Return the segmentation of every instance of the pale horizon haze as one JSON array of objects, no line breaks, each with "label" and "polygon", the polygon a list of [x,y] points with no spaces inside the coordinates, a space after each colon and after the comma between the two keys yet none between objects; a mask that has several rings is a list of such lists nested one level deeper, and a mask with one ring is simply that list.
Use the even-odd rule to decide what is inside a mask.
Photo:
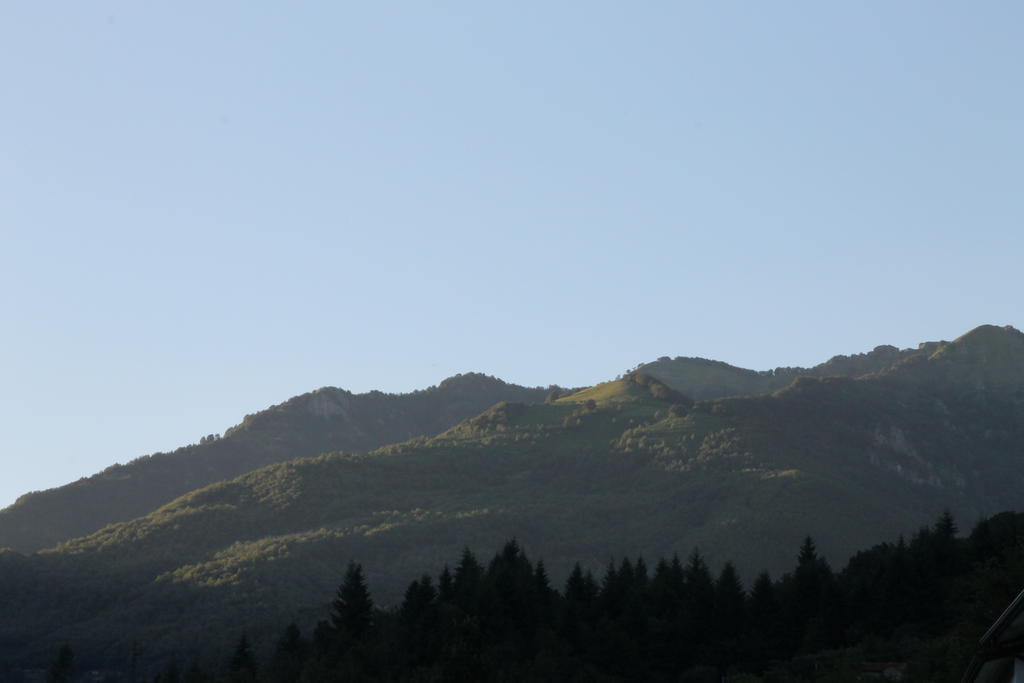
[{"label": "pale horizon haze", "polygon": [[956,337],[983,323],[1023,327],[1024,182],[1024,5],[1011,2],[537,3],[99,2],[7,3],[0,9],[0,297],[0,508],[26,492],[54,487],[149,453],[172,450],[237,423],[245,415],[322,386],[402,392],[429,387],[458,372],[483,372],[521,385],[589,386],[661,356],[702,356],[757,370],[818,364],[832,356]]}]

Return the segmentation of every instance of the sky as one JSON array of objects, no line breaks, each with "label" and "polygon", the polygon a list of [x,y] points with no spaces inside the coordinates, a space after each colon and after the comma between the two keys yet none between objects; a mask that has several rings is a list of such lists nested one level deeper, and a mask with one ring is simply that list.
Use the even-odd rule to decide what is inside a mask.
[{"label": "sky", "polygon": [[982,323],[1023,326],[1024,182],[1024,5],[1018,2],[514,2],[5,2],[0,18],[0,505],[155,451],[170,450],[224,430],[247,414],[321,386],[402,392],[430,386],[457,372],[479,371],[524,385],[588,386],[663,355],[703,356],[754,369],[817,364],[837,354],[953,338]]}]

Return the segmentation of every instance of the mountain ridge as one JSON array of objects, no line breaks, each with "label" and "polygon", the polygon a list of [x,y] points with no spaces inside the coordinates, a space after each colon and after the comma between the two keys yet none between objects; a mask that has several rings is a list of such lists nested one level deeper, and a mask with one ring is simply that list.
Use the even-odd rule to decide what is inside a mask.
[{"label": "mountain ridge", "polygon": [[198,443],[141,457],[124,464],[114,464],[97,473],[56,488],[23,494],[10,506],[0,510],[0,546],[29,553],[96,530],[105,525],[140,516],[189,491],[275,462],[337,450],[361,451],[443,430],[501,400],[542,400],[549,388],[524,388],[477,372],[452,376],[433,387],[403,394],[386,394],[377,390],[358,394],[333,387],[324,387],[291,398],[245,417],[220,437],[206,436]]},{"label": "mountain ridge", "polygon": [[[357,394],[335,387],[323,387],[291,398],[250,415],[225,431],[223,438],[211,436],[168,453],[155,453],[124,464],[114,464],[95,474],[57,488],[23,494],[12,505],[0,510],[0,546],[31,552],[143,514],[188,491],[280,461],[337,450],[365,451],[418,436],[438,433],[502,400],[538,401],[550,389],[518,387],[478,372],[454,375],[429,388],[403,394],[387,394],[376,390]],[[945,350],[990,345],[1019,353],[1024,334],[1009,326],[981,325],[952,341],[925,342],[906,350],[883,344],[866,353],[835,356],[811,368],[781,367],[766,371],[754,371],[703,358],[667,357],[638,365],[635,372],[651,376],[669,388],[697,400],[772,393],[803,377],[857,376],[892,373],[897,366],[919,362]],[[393,400],[412,402],[438,398],[432,415],[415,419],[394,414]],[[343,429],[309,438],[323,430],[322,419],[338,421]],[[1001,383],[1006,372],[1002,370],[983,381]],[[110,501],[119,501],[119,507],[111,507]],[[390,420],[384,429],[377,423]]]},{"label": "mountain ridge", "polygon": [[[279,623],[295,616],[294,605],[311,620],[347,560],[363,562],[383,603],[396,601],[413,574],[469,548],[485,548],[497,538],[518,537],[558,581],[576,559],[597,570],[613,555],[682,556],[697,545],[712,564],[731,559],[748,579],[759,570],[783,571],[805,535],[813,535],[822,553],[835,563],[862,546],[915,531],[947,508],[964,521],[1014,506],[1024,492],[1024,477],[1018,466],[1024,435],[1024,380],[1012,372],[1001,382],[971,382],[971,376],[998,377],[1024,364],[1016,330],[1003,330],[990,339],[966,335],[899,360],[890,370],[857,377],[803,377],[772,393],[692,402],[644,372],[540,403],[501,402],[443,432],[360,454],[338,452],[280,463],[191,492],[142,517],[112,525],[27,558],[6,560],[12,575],[30,575],[12,598],[35,606],[34,624],[0,622],[0,631],[24,644],[70,637],[91,647],[113,647],[123,626],[143,614],[157,652],[185,638],[201,642],[234,621],[246,621],[257,638],[262,613]],[[79,618],[53,629],[62,604],[30,581],[34,574],[64,577],[69,586],[89,586],[97,608],[82,605]],[[112,607],[100,598],[127,594]]]}]

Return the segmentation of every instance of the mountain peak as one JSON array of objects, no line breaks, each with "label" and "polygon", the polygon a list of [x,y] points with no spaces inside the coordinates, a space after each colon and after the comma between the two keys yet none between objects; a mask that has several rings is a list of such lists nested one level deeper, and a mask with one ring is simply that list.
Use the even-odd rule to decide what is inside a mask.
[{"label": "mountain peak", "polygon": [[896,365],[887,372],[890,376],[915,378],[920,381],[933,382],[949,382],[979,390],[992,389],[998,387],[1024,387],[1024,333],[1011,326],[981,325],[950,342],[931,342],[920,347],[927,355],[911,359],[912,362]]},{"label": "mountain peak", "polygon": [[475,372],[470,372],[466,373],[458,373],[441,381],[437,388],[445,390],[454,390],[477,389],[483,387],[501,387],[508,384],[500,379],[483,373]]},{"label": "mountain peak", "polygon": [[968,360],[978,364],[991,365],[1007,364],[1020,366],[1024,361],[1024,333],[1011,326],[980,325],[951,342],[942,344],[932,355],[933,359]]},{"label": "mountain peak", "polygon": [[980,350],[997,348],[1012,349],[1024,349],[1024,334],[1011,325],[999,326],[988,324],[984,324],[973,329],[951,342],[969,350]]}]

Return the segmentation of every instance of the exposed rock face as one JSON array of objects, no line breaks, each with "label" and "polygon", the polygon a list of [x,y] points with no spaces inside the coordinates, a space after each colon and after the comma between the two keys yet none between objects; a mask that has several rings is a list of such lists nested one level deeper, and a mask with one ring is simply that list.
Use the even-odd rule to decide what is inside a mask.
[{"label": "exposed rock face", "polygon": [[337,416],[345,416],[352,400],[350,393],[332,388],[321,388],[308,395],[308,400],[306,406],[310,414],[324,418],[329,418]]}]

